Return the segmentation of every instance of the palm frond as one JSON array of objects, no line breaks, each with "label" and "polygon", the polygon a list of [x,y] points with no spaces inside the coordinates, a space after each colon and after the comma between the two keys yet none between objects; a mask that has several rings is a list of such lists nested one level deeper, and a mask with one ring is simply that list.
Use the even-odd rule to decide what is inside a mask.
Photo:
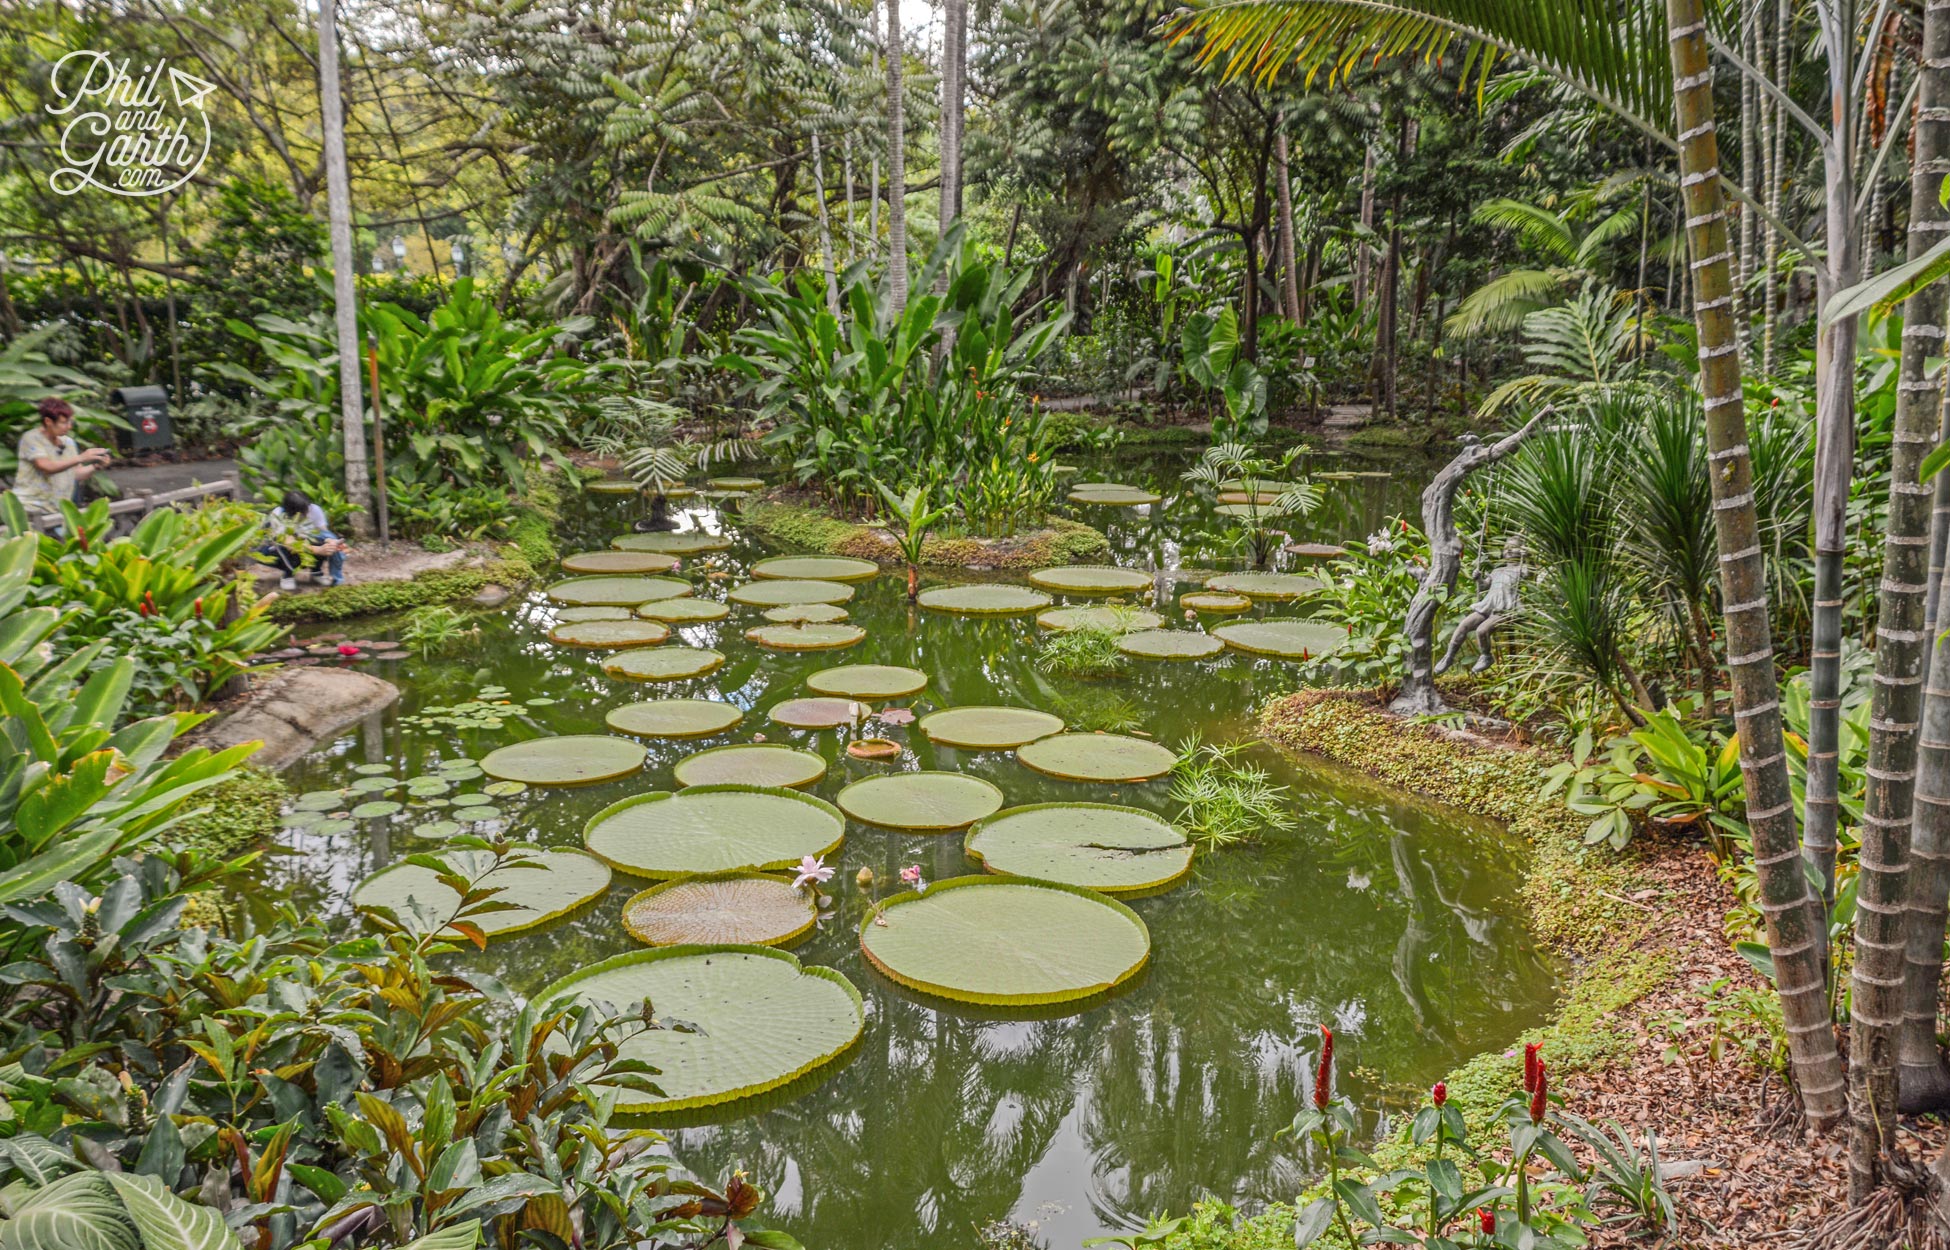
[{"label": "palm frond", "polygon": [[1558,263],[1570,263],[1576,258],[1580,244],[1568,217],[1541,206],[1509,198],[1496,198],[1478,205],[1471,213],[1471,220],[1476,224],[1513,231],[1525,245],[1545,253]]},{"label": "palm frond", "polygon": [[1550,305],[1558,296],[1558,290],[1573,276],[1570,271],[1558,269],[1520,269],[1501,274],[1470,293],[1445,322],[1445,331],[1457,337],[1473,337],[1488,333],[1502,333],[1520,328],[1528,317]]}]

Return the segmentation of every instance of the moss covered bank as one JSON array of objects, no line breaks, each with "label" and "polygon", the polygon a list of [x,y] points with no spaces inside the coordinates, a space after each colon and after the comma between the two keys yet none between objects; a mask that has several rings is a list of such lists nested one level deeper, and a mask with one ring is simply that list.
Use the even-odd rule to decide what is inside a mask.
[{"label": "moss covered bank", "polygon": [[[949,535],[930,535],[924,549],[924,562],[927,566],[978,569],[1028,569],[1108,560],[1110,543],[1100,531],[1079,522],[1052,516],[1041,529],[999,540]],[[743,509],[741,524],[775,545],[804,551],[895,563],[901,559],[894,537],[885,529],[840,519],[812,507],[779,502],[756,502]]]}]

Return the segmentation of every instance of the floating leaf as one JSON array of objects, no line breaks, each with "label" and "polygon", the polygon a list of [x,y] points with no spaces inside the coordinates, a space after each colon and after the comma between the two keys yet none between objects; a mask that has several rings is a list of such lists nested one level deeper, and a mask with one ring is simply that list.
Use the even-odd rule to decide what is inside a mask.
[{"label": "floating leaf", "polygon": [[727,597],[733,602],[749,606],[764,607],[811,603],[836,604],[848,602],[855,594],[855,586],[838,582],[817,580],[780,579],[755,581],[732,589]]},{"label": "floating leaf", "polygon": [[856,701],[838,698],[816,697],[789,700],[773,706],[768,712],[768,719],[791,728],[812,730],[827,729],[856,723],[870,715],[872,709]]},{"label": "floating leaf", "polygon": [[[444,857],[462,875],[474,880],[477,888],[496,888],[492,902],[513,905],[511,909],[486,911],[468,919],[490,937],[534,928],[570,913],[602,895],[609,888],[610,869],[592,855],[573,850],[530,852],[475,877],[493,858],[484,852],[450,852]],[[436,871],[416,864],[398,864],[367,877],[352,893],[352,904],[364,910],[384,909],[404,919],[410,912],[409,899],[442,916],[451,915],[461,897],[439,879]]]},{"label": "floating leaf", "polygon": [[918,727],[930,740],[939,745],[975,750],[1006,750],[1061,732],[1066,727],[1063,720],[1047,713],[1030,709],[999,706],[969,706],[944,709],[919,719]]},{"label": "floating leaf", "polygon": [[349,785],[348,790],[354,793],[364,794],[379,793],[396,788],[401,784],[398,780],[390,777],[377,777],[369,776],[356,779]]},{"label": "floating leaf", "polygon": [[938,587],[922,592],[917,599],[921,607],[934,610],[971,615],[1008,615],[1037,611],[1049,607],[1052,601],[1048,595],[1026,587],[1003,584],[971,584],[951,587]]},{"label": "floating leaf", "polygon": [[1187,660],[1208,658],[1224,650],[1224,644],[1217,638],[1204,633],[1188,630],[1167,630],[1159,629],[1125,634],[1119,638],[1116,645],[1121,652],[1140,658],[1168,660]]},{"label": "floating leaf", "polygon": [[1206,581],[1205,586],[1207,590],[1246,596],[1255,600],[1263,599],[1279,601],[1296,599],[1320,589],[1322,584],[1315,578],[1295,574],[1244,572],[1218,575]]},{"label": "floating leaf", "polygon": [[[489,795],[482,793],[468,793],[455,796],[451,802],[454,807],[463,808],[489,805],[493,801]],[[524,783],[513,782],[505,784],[513,784],[525,787]]]},{"label": "floating leaf", "polygon": [[707,484],[712,490],[740,493],[762,490],[765,485],[764,481],[757,478],[756,477],[719,477],[707,479]]},{"label": "floating leaf", "polygon": [[483,795],[491,797],[508,797],[524,793],[528,788],[524,782],[510,780],[490,782],[482,788]]},{"label": "floating leaf", "polygon": [[547,588],[546,593],[552,601],[572,605],[631,606],[652,600],[685,597],[693,593],[693,587],[689,582],[678,579],[646,576],[589,576],[572,578],[555,583]]},{"label": "floating leaf", "polygon": [[389,817],[404,809],[399,802],[381,800],[359,804],[350,810],[351,817],[359,820]]},{"label": "floating leaf", "polygon": [[393,771],[393,766],[385,763],[365,763],[354,766],[352,770],[355,774],[362,776],[383,776],[390,777]]},{"label": "floating leaf", "polygon": [[679,564],[678,557],[659,552],[613,550],[575,553],[562,558],[561,567],[565,572],[581,574],[652,574],[668,572]]},{"label": "floating leaf", "polygon": [[1036,771],[1068,780],[1111,782],[1139,782],[1167,775],[1177,761],[1174,752],[1156,743],[1122,735],[1068,733],[1045,738],[1017,749],[1017,760]]},{"label": "floating leaf", "polygon": [[1248,611],[1252,606],[1252,601],[1248,596],[1215,592],[1194,592],[1183,595],[1179,601],[1182,607],[1205,613],[1230,614]]},{"label": "floating leaf", "polygon": [[662,878],[745,869],[779,869],[795,866],[806,856],[823,857],[837,848],[844,837],[844,816],[829,803],[794,790],[743,785],[711,785],[674,792],[653,792],[624,799],[598,812],[584,827],[584,841],[590,850],[616,868],[639,876]]},{"label": "floating leaf", "polygon": [[1110,484],[1078,484],[1072,488],[1067,497],[1072,502],[1085,505],[1104,506],[1135,506],[1157,504],[1162,500],[1159,495],[1138,487]]},{"label": "floating leaf", "polygon": [[604,479],[586,483],[584,488],[587,492],[605,495],[634,495],[640,493],[641,487],[632,479]]},{"label": "floating leaf", "polygon": [[1152,813],[1137,808],[1093,803],[1043,803],[1007,809],[972,826],[965,849],[991,872],[1054,881],[1113,894],[1152,892],[1178,880],[1190,870],[1194,848],[1179,829]]},{"label": "floating leaf", "polygon": [[425,822],[414,827],[413,832],[418,837],[436,840],[442,840],[453,837],[464,828],[460,822],[444,819]]},{"label": "floating leaf", "polygon": [[1091,891],[1056,883],[970,875],[930,884],[924,892],[896,894],[861,924],[861,947],[869,962],[899,984],[961,1002],[1023,1006],[1075,1001],[1109,991],[1137,974],[1149,959],[1150,941],[1144,922],[1126,906]]},{"label": "floating leaf", "polygon": [[294,803],[294,807],[298,810],[329,811],[339,807],[346,792],[334,789],[307,792],[299,796]]},{"label": "floating leaf", "polygon": [[1163,624],[1163,617],[1152,611],[1123,606],[1091,606],[1053,609],[1037,615],[1037,624],[1043,628],[1059,632],[1082,628],[1125,630],[1140,630],[1157,628]]},{"label": "floating leaf", "polygon": [[867,637],[867,630],[854,625],[853,624],[773,624],[746,630],[745,638],[754,644],[776,650],[793,651],[838,650],[856,645]]},{"label": "floating leaf", "polygon": [[744,715],[740,708],[725,702],[700,699],[670,699],[634,703],[611,710],[605,720],[611,729],[641,737],[679,739],[712,736],[736,726]]},{"label": "floating leaf", "polygon": [[1002,791],[991,783],[976,777],[945,771],[919,771],[871,777],[852,783],[841,790],[835,802],[852,819],[886,828],[928,831],[957,830],[999,810],[1005,801]]},{"label": "floating leaf", "polygon": [[735,744],[703,750],[680,761],[673,768],[673,777],[679,786],[738,784],[763,787],[787,787],[811,784],[826,775],[827,763],[823,757],[815,753],[780,744]]},{"label": "floating leaf", "polygon": [[1034,570],[1028,574],[1028,581],[1039,588],[1074,595],[1099,595],[1128,593],[1148,589],[1152,584],[1152,576],[1140,571],[1109,566],[1065,566]]},{"label": "floating leaf", "polygon": [[1279,620],[1239,622],[1216,627],[1211,634],[1229,646],[1248,653],[1293,659],[1319,657],[1338,649],[1347,639],[1346,631],[1341,627],[1306,621]]},{"label": "floating leaf", "polygon": [[749,571],[753,577],[764,579],[798,579],[835,582],[858,582],[872,579],[880,573],[880,566],[872,561],[849,557],[827,556],[790,556],[770,558],[754,565]]},{"label": "floating leaf", "polygon": [[806,679],[806,688],[816,693],[865,701],[878,701],[912,695],[926,687],[928,679],[925,674],[912,668],[884,665],[844,665],[817,671]]},{"label": "floating leaf", "polygon": [[766,620],[777,623],[831,624],[847,620],[850,614],[845,608],[830,604],[792,604],[765,610],[762,614]]},{"label": "floating leaf", "polygon": [[635,609],[636,615],[644,619],[676,624],[709,622],[725,618],[731,610],[727,604],[715,600],[692,598],[682,598],[651,601],[641,604]]},{"label": "floating leaf", "polygon": [[698,532],[672,533],[655,533],[627,534],[611,540],[612,549],[631,551],[648,551],[682,556],[727,550],[733,545],[728,537]]},{"label": "floating leaf", "polygon": [[1218,504],[1229,506],[1256,506],[1261,509],[1272,507],[1282,498],[1284,491],[1277,489],[1260,489],[1256,491],[1242,490],[1224,490],[1217,497]]},{"label": "floating leaf", "polygon": [[657,645],[667,640],[670,631],[667,625],[656,621],[640,619],[569,623],[557,626],[549,634],[550,641],[560,645],[597,649]]},{"label": "floating leaf", "polygon": [[784,1085],[834,1060],[854,1046],[864,1026],[864,1009],[858,991],[839,973],[824,967],[804,967],[788,953],[755,947],[679,946],[636,951],[608,959],[550,985],[537,1000],[568,994],[583,1002],[612,1004],[626,1018],[647,1001],[665,1018],[684,1021],[688,1027],[649,1029],[630,1034],[620,1047],[623,1058],[639,1060],[653,1068],[662,1097],[636,1089],[618,1089],[617,1110],[630,1113],[669,1112],[747,1098]]},{"label": "floating leaf", "polygon": [[1214,507],[1215,514],[1232,519],[1253,519],[1270,520],[1282,518],[1290,514],[1285,510],[1269,505],[1255,505],[1243,503],[1222,503]]},{"label": "floating leaf", "polygon": [[652,946],[669,946],[689,943],[775,946],[789,943],[813,929],[819,915],[814,895],[778,877],[750,871],[738,871],[677,879],[652,886],[629,898],[622,912],[624,928],[638,940]]},{"label": "floating leaf", "polygon": [[480,762],[482,771],[496,780],[519,781],[533,785],[562,786],[590,784],[625,776],[640,769],[648,753],[640,743],[606,735],[568,735],[535,739],[494,750]]},{"label": "floating leaf", "polygon": [[708,648],[671,647],[652,649],[648,648],[619,652],[604,663],[604,672],[613,677],[638,681],[667,681],[687,679],[708,674],[723,665],[725,657],[719,652]]},{"label": "floating leaf", "polygon": [[[557,622],[563,624],[597,621],[619,621],[632,619],[632,612],[628,608],[616,606],[583,606],[559,608],[554,616]],[[686,603],[692,600],[672,600],[676,603]]]}]

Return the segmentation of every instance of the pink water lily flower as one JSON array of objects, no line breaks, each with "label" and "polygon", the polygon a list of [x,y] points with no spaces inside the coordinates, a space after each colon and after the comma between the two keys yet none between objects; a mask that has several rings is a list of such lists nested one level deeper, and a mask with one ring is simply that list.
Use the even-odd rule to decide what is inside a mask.
[{"label": "pink water lily flower", "polygon": [[925,886],[920,865],[914,864],[900,869],[900,878],[902,882],[918,891],[924,890]]},{"label": "pink water lily flower", "polygon": [[338,654],[346,658],[357,657],[360,653],[360,648],[348,643],[342,643],[337,648]]},{"label": "pink water lily flower", "polygon": [[809,855],[802,858],[798,867],[798,873],[793,883],[794,888],[801,888],[810,883],[824,883],[834,877],[835,869],[824,864],[820,858]]}]

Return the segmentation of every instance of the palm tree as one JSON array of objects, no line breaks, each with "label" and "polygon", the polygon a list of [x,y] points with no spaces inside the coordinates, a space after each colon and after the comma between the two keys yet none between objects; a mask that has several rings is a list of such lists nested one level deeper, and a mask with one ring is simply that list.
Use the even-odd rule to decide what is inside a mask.
[{"label": "palm tree", "polygon": [[1508,270],[1468,295],[1447,322],[1446,330],[1461,337],[1514,329],[1523,324],[1527,316],[1560,302],[1556,297],[1567,284],[1587,282],[1599,276],[1599,262],[1605,247],[1639,229],[1640,213],[1636,203],[1614,210],[1584,230],[1570,212],[1555,212],[1548,208],[1512,199],[1494,199],[1477,206],[1471,217],[1475,223],[1514,231],[1529,249],[1544,256],[1546,265]]}]

